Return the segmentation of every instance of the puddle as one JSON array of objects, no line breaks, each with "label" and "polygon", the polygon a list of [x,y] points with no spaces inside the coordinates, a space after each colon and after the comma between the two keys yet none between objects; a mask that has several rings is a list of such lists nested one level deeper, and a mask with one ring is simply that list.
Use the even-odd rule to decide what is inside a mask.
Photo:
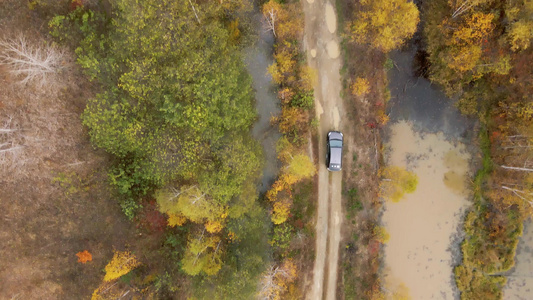
[{"label": "puddle", "polygon": [[524,228],[523,235],[520,239],[517,249],[517,253],[515,257],[515,266],[507,277],[507,283],[503,290],[503,300],[528,300],[533,299],[533,224],[531,220],[529,220],[524,223]]},{"label": "puddle", "polygon": [[332,40],[333,41],[328,42],[326,47],[328,55],[331,58],[337,58],[340,54],[340,52],[338,44],[337,45],[336,41]]},{"label": "puddle", "polygon": [[429,133],[421,134],[414,131],[411,123],[400,121],[389,126],[391,132],[388,145],[390,149],[387,164],[403,167],[417,174],[419,182],[415,192],[407,195],[398,203],[387,202],[384,206],[382,221],[390,236],[390,241],[385,245],[383,280],[386,290],[408,296],[412,299],[453,299],[458,295],[453,281],[453,268],[454,258],[449,248],[458,249],[459,247],[455,241],[458,226],[462,220],[464,212],[468,205],[467,184],[469,155],[462,143],[454,144],[447,141],[443,133]]},{"label": "puddle", "polygon": [[332,4],[328,2],[326,5],[325,14],[326,24],[328,29],[330,33],[335,33],[337,24],[336,17]]}]

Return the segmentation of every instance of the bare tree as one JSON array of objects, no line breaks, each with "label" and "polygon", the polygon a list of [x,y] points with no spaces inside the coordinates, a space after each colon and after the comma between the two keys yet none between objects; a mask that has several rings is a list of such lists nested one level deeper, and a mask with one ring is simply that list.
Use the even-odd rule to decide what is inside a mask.
[{"label": "bare tree", "polygon": [[41,88],[49,83],[49,77],[57,73],[61,67],[61,63],[63,56],[63,52],[54,47],[49,44],[41,43],[36,45],[29,42],[22,34],[17,37],[9,39],[0,39],[0,64],[6,65],[10,68],[10,72],[14,75],[21,78],[20,81],[23,84],[33,81]]},{"label": "bare tree", "polygon": [[25,160],[22,155],[21,155],[24,149],[24,138],[20,129],[15,125],[12,117],[8,117],[0,126],[0,169],[5,169],[9,171],[15,170],[19,168],[24,164]]},{"label": "bare tree", "polygon": [[266,22],[266,27],[267,31],[272,31],[273,34],[276,38],[276,30],[275,32],[277,18],[277,14],[273,7],[262,14],[264,15]]},{"label": "bare tree", "polygon": [[487,2],[484,0],[458,0],[456,1],[450,0],[449,3],[452,8],[454,11],[452,14],[452,18],[455,18],[464,13],[470,9],[482,3]]},{"label": "bare tree", "polygon": [[278,266],[272,265],[264,274],[261,279],[261,288],[258,299],[263,300],[269,300],[273,299],[282,292],[284,288],[280,285],[278,281],[278,277],[289,277],[288,273],[284,270]]},{"label": "bare tree", "polygon": [[278,299],[282,293],[286,291],[288,284],[292,282],[296,277],[296,268],[294,264],[290,260],[286,260],[283,264],[279,265],[271,265],[263,274],[260,281],[260,289],[258,295],[258,299],[263,300],[267,300]]}]

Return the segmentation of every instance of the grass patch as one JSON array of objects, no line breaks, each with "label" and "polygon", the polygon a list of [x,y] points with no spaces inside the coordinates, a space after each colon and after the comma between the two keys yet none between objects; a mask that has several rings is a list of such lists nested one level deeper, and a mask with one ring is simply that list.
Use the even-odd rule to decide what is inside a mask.
[{"label": "grass patch", "polygon": [[359,198],[359,194],[357,188],[352,188],[344,192],[347,197],[347,210],[346,215],[347,219],[352,219],[357,213],[363,209],[363,205]]}]

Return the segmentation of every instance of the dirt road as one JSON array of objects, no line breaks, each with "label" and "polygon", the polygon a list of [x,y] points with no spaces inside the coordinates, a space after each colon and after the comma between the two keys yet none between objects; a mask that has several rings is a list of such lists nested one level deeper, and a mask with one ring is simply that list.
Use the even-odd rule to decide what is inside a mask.
[{"label": "dirt road", "polygon": [[342,172],[330,173],[325,166],[326,137],[329,130],[341,130],[341,120],[344,111],[342,107],[340,70],[341,62],[339,55],[339,39],[336,34],[337,28],[337,21],[334,7],[332,2],[320,0],[307,0],[303,5],[305,16],[305,36],[304,41],[307,52],[309,65],[317,71],[318,78],[315,84],[315,100],[317,117],[320,121],[319,156],[319,171],[318,175],[319,193],[317,209],[318,209],[316,227],[316,254],[313,271],[313,281],[306,298],[312,300],[323,299],[334,300],[335,296],[337,279],[337,268],[339,256],[340,230],[342,223],[341,191],[342,183]]}]

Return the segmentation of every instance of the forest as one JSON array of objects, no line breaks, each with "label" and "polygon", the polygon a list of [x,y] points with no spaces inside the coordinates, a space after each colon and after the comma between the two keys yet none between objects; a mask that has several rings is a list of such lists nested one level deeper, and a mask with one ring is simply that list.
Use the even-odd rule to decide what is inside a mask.
[{"label": "forest", "polygon": [[[10,28],[0,35],[0,158],[4,196],[0,196],[0,209],[7,212],[0,235],[11,237],[2,253],[9,268],[34,281],[21,286],[27,298],[43,298],[139,299],[303,299],[314,258],[314,226],[316,215],[318,131],[313,87],[317,72],[309,67],[302,42],[305,24],[300,0],[250,2],[246,0],[212,1],[168,0],[26,0],[0,3],[0,28]],[[336,1],[343,47],[342,94],[348,106],[349,134],[373,148],[372,152],[350,151],[343,186],[344,224],[338,287],[341,299],[386,299],[379,277],[380,255],[389,235],[378,223],[383,198],[396,201],[417,188],[417,177],[404,170],[383,166],[380,131],[389,121],[386,111],[390,93],[387,88],[387,72],[394,66],[387,53],[405,45],[418,29],[422,36],[426,76],[443,90],[461,113],[475,120],[480,157],[472,163],[477,171],[472,179],[473,203],[464,220],[465,238],[461,245],[462,261],[453,271],[461,299],[501,299],[507,271],[511,269],[524,220],[531,218],[533,201],[533,73],[533,2],[528,0],[506,1],[487,0],[377,1]],[[258,191],[264,161],[263,150],[251,132],[257,117],[252,79],[243,61],[243,52],[257,37],[257,30],[267,30],[274,36],[273,61],[268,70],[282,111],[270,120],[282,136],[275,145],[280,171],[265,193]],[[17,299],[16,276],[0,285],[12,298]],[[263,24],[252,22],[253,13],[261,14]]]}]

